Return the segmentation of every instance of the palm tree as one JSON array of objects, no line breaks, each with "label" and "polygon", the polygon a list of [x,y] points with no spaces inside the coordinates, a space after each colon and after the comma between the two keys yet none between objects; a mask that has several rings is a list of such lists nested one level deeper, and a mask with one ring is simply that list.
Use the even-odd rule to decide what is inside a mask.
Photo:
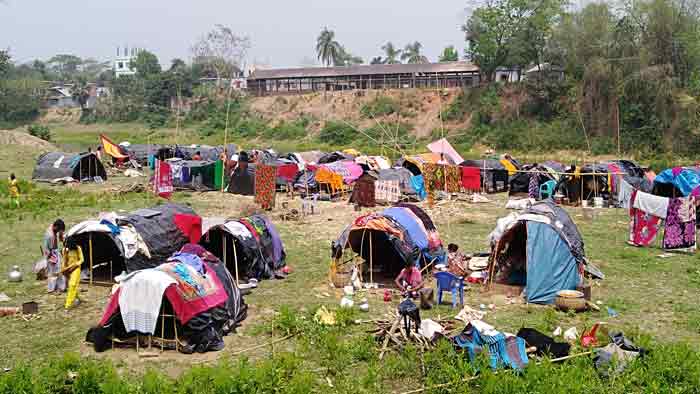
[{"label": "palm tree", "polygon": [[385,64],[396,64],[400,63],[399,57],[401,56],[401,50],[394,47],[393,43],[388,42],[381,48],[385,53],[386,57],[384,61]]},{"label": "palm tree", "polygon": [[326,27],[321,32],[317,38],[316,51],[319,59],[324,65],[329,66],[337,63],[341,61],[342,47],[335,39],[335,33]]},{"label": "palm tree", "polygon": [[422,46],[423,45],[417,41],[411,44],[407,44],[403,51],[401,55],[401,59],[411,64],[420,63],[428,63],[428,58],[421,54]]}]

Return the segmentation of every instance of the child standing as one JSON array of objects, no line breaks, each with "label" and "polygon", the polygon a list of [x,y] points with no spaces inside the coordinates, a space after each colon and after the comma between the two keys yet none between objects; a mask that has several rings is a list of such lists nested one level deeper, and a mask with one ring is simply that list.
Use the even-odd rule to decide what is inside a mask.
[{"label": "child standing", "polygon": [[14,206],[18,208],[21,206],[19,200],[20,196],[20,192],[18,182],[14,173],[11,173],[9,179],[9,187],[10,207]]}]

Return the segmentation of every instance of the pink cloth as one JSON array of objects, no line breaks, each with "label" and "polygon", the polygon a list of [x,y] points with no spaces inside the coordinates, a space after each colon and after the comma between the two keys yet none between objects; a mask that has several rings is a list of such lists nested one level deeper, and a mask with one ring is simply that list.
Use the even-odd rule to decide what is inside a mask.
[{"label": "pink cloth", "polygon": [[615,164],[611,163],[609,164],[608,165],[608,170],[611,175],[610,178],[611,184],[609,185],[610,187],[610,192],[614,194],[617,190],[618,177],[621,172],[620,168]]},{"label": "pink cloth", "polygon": [[683,168],[681,167],[676,167],[672,168],[672,173],[674,177],[678,176],[682,171]]},{"label": "pink cloth", "polygon": [[657,235],[659,226],[660,218],[644,212],[634,207],[634,202],[636,198],[637,190],[634,190],[631,197],[630,204],[630,222],[629,243],[630,243],[636,246],[649,246],[655,239]]},{"label": "pink cloth", "polygon": [[412,267],[409,272],[406,268],[401,271],[398,277],[399,282],[403,281],[407,282],[409,286],[413,288],[417,287],[422,281],[422,276],[420,272],[416,267]]},{"label": "pink cloth", "polygon": [[110,318],[117,310],[119,306],[119,299],[120,289],[117,289],[114,294],[111,295],[109,302],[105,308],[101,319],[99,322],[99,326],[103,326],[106,325]]},{"label": "pink cloth", "polygon": [[457,165],[461,164],[464,160],[445,138],[439,140],[431,143],[427,147],[432,153],[442,154],[450,160],[452,164]]},{"label": "pink cloth", "polygon": [[154,189],[156,194],[161,197],[168,199],[170,198],[174,190],[172,177],[171,168],[169,164],[163,161],[158,161],[156,165],[156,169],[154,179]]}]

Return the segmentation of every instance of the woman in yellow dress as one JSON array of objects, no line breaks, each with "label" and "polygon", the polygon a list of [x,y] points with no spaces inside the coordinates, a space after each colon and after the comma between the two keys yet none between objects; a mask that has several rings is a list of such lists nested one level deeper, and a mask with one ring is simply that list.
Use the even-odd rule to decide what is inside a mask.
[{"label": "woman in yellow dress", "polygon": [[63,264],[62,274],[68,276],[68,287],[65,308],[69,309],[80,304],[80,301],[78,297],[79,284],[81,275],[81,267],[84,261],[82,249],[72,238],[67,243],[64,249]]}]

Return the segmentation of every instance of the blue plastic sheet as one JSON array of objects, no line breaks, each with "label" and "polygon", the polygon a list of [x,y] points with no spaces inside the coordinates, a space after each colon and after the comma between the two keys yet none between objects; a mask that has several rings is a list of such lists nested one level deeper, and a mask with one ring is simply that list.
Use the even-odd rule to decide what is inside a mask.
[{"label": "blue plastic sheet", "polygon": [[527,225],[527,265],[526,296],[528,302],[533,303],[550,304],[554,302],[558,291],[565,290],[575,290],[579,284],[580,278],[577,263],[567,244],[551,226],[543,223],[529,221]]},{"label": "blue plastic sheet", "polygon": [[654,181],[660,183],[668,183],[672,184],[685,196],[690,196],[693,191],[700,186],[700,176],[696,170],[688,168],[682,168],[678,174],[674,175],[673,169],[666,169],[656,176]]},{"label": "blue plastic sheet", "polygon": [[427,193],[425,189],[424,179],[422,175],[418,175],[410,177],[411,184],[418,196],[421,201],[425,199],[427,197]]}]

